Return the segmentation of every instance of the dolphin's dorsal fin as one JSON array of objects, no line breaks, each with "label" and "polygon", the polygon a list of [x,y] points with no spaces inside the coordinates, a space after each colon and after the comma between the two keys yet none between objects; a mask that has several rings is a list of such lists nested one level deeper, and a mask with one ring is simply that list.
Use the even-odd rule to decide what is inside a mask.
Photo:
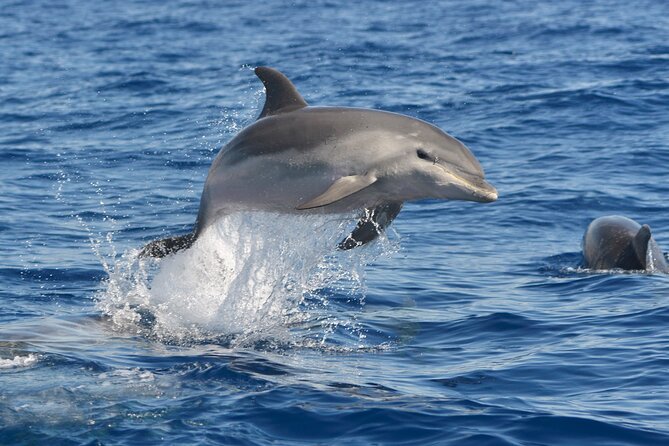
[{"label": "dolphin's dorsal fin", "polygon": [[647,253],[649,245],[650,240],[652,236],[650,228],[648,225],[644,224],[639,230],[632,241],[632,245],[635,253],[643,268],[645,269],[647,266]]},{"label": "dolphin's dorsal fin", "polygon": [[293,111],[308,106],[306,102],[289,79],[279,71],[269,67],[256,67],[255,73],[265,86],[266,94],[266,100],[262,111],[258,119],[277,114]]}]

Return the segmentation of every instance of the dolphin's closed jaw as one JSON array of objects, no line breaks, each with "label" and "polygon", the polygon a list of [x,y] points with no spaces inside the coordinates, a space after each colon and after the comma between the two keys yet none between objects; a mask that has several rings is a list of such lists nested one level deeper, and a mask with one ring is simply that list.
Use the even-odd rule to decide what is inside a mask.
[{"label": "dolphin's closed jaw", "polygon": [[484,203],[496,201],[498,198],[498,193],[495,187],[483,179],[483,177],[476,174],[468,174],[446,166],[436,164],[445,172],[448,179],[447,184],[455,185],[459,192],[453,196],[448,195],[442,198],[453,199],[457,199]]},{"label": "dolphin's closed jaw", "polygon": [[482,180],[482,184],[478,188],[473,191],[474,197],[476,197],[478,202],[495,202],[498,198],[498,193],[495,187],[486,182]]}]

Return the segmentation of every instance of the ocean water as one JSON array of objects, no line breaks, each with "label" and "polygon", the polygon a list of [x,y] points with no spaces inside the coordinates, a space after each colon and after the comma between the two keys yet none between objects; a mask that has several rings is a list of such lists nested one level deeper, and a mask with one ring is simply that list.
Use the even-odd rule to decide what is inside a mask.
[{"label": "ocean water", "polygon": [[[662,274],[583,269],[579,245],[588,222],[601,215],[621,214],[650,225],[660,246],[669,247],[669,3],[660,1],[358,1],[235,2],[130,0],[114,2],[3,0],[0,10],[0,444],[183,444],[622,445],[669,444],[669,278]],[[315,217],[256,214],[226,216],[191,249],[160,261],[137,258],[139,248],[152,239],[190,230],[208,167],[221,146],[259,114],[265,95],[251,68],[266,64],[286,72],[310,104],[380,108],[431,121],[468,144],[501,196],[492,204],[431,200],[407,204],[383,240],[342,254],[333,248],[354,222],[353,215]]]}]

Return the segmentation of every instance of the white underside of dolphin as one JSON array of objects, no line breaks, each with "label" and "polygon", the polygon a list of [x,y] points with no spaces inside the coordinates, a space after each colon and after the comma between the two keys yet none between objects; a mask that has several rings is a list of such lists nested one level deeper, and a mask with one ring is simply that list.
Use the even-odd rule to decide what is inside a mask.
[{"label": "white underside of dolphin", "polygon": [[220,216],[241,211],[267,211],[283,213],[341,213],[360,210],[364,213],[352,234],[340,244],[340,248],[348,249],[371,241],[396,217],[405,201],[432,198],[489,202],[497,199],[497,190],[485,181],[482,168],[471,152],[462,143],[431,124],[403,115],[376,110],[338,107],[309,107],[290,81],[282,73],[267,67],[257,67],[255,72],[265,85],[266,101],[258,120],[244,129],[222,148],[212,163],[203,190],[196,224],[193,233],[152,242],[143,249],[142,254],[158,257],[189,247],[198,236]]}]

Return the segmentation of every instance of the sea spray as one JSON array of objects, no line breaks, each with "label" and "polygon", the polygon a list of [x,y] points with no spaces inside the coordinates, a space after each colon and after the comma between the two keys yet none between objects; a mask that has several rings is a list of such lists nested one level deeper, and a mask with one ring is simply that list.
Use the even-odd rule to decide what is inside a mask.
[{"label": "sea spray", "polygon": [[292,328],[301,327],[304,333],[319,331],[315,336],[322,341],[339,325],[355,331],[355,321],[328,312],[328,294],[320,291],[326,288],[350,299],[362,301],[364,294],[364,266],[385,250],[365,247],[343,252],[336,250],[337,243],[348,234],[355,222],[355,215],[283,215],[259,212],[225,215],[200,236],[191,248],[160,260],[139,258],[137,248],[126,252],[109,269],[105,288],[98,296],[98,307],[119,329],[132,330],[169,342],[189,342],[225,337],[235,345],[252,343],[259,340],[272,339],[282,342],[292,342]]}]

